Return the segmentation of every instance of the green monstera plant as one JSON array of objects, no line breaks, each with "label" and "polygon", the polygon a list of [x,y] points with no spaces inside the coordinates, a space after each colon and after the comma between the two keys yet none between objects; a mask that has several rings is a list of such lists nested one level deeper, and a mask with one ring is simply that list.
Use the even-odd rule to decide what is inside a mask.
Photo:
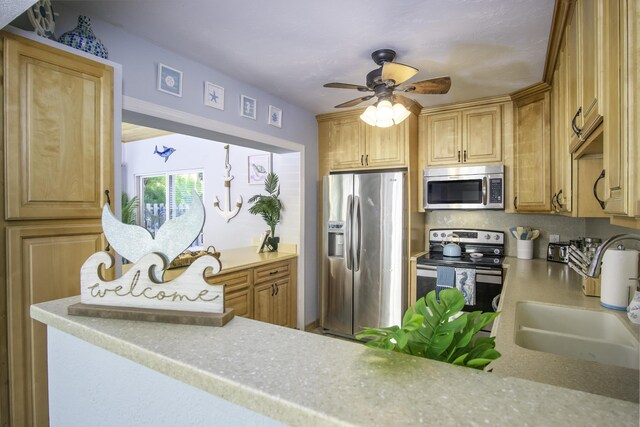
[{"label": "green monstera plant", "polygon": [[367,328],[357,335],[357,339],[370,338],[366,346],[399,352],[477,369],[483,369],[492,361],[498,359],[501,355],[495,348],[495,337],[474,337],[478,332],[497,317],[500,313],[476,311],[459,315],[465,303],[462,293],[454,288],[439,291],[439,302],[437,301],[435,291],[431,291],[406,311],[401,326],[394,326],[383,328]]}]

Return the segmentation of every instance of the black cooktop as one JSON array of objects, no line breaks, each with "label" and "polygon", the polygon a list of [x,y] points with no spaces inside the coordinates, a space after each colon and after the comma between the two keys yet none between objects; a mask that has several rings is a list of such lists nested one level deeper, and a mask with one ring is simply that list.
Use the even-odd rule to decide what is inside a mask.
[{"label": "black cooktop", "polygon": [[502,256],[486,255],[476,258],[467,253],[463,253],[461,257],[447,257],[440,253],[428,253],[418,258],[416,263],[423,265],[446,265],[456,267],[473,267],[477,266],[486,267],[498,267],[502,264],[504,257]]}]

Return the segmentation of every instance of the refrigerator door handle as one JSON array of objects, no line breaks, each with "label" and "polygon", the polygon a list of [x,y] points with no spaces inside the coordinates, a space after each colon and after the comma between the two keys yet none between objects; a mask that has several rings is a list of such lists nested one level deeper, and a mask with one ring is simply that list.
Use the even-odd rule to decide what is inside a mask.
[{"label": "refrigerator door handle", "polygon": [[360,202],[360,198],[357,196],[355,196],[354,201],[354,206],[355,210],[354,217],[354,233],[357,237],[353,239],[355,246],[353,251],[353,270],[357,272],[360,268],[360,261],[362,245],[362,218]]},{"label": "refrigerator door handle", "polygon": [[352,241],[352,228],[353,206],[353,196],[349,194],[347,201],[347,214],[345,228],[346,226],[345,235],[345,247],[346,267],[348,270],[352,270],[353,264]]}]

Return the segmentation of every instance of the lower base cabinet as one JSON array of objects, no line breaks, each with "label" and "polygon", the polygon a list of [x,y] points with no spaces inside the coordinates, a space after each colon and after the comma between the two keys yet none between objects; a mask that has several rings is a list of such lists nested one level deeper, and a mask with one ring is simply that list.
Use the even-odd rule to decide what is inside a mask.
[{"label": "lower base cabinet", "polygon": [[295,327],[297,314],[296,306],[297,302],[297,257],[283,261],[278,261],[251,268],[207,278],[208,282],[212,284],[225,284],[225,307],[234,309],[234,315],[288,327]]}]

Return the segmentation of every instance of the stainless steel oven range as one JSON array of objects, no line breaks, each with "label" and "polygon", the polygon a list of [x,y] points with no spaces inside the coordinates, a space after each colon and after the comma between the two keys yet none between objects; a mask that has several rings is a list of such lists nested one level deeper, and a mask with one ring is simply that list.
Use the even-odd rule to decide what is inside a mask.
[{"label": "stainless steel oven range", "polygon": [[[468,312],[480,310],[484,312],[496,311],[503,284],[504,232],[498,231],[466,229],[431,229],[429,233],[429,253],[417,258],[417,276],[416,295],[417,299],[423,297],[429,292],[436,289],[437,275],[437,266],[453,267],[459,269],[475,269],[475,304],[465,305],[463,311]],[[450,257],[443,254],[443,242],[448,243],[452,240],[451,235],[458,236],[461,249],[461,257]],[[490,324],[485,332],[490,332]]]}]

